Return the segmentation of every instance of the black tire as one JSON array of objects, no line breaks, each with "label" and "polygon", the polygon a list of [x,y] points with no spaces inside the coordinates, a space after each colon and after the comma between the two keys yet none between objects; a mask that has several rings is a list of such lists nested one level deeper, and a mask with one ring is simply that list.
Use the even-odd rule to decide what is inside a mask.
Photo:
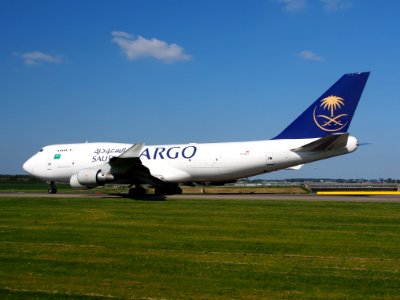
[{"label": "black tire", "polygon": [[133,188],[129,189],[129,196],[135,198],[141,197],[145,196],[147,192],[145,188],[141,187],[137,188]]},{"label": "black tire", "polygon": [[182,194],[182,189],[178,186],[174,184],[170,184],[172,185],[169,185],[158,187],[155,189],[155,194],[158,195],[167,195]]},{"label": "black tire", "polygon": [[48,193],[51,194],[56,194],[57,193],[57,189],[54,187],[49,187],[48,189]]}]

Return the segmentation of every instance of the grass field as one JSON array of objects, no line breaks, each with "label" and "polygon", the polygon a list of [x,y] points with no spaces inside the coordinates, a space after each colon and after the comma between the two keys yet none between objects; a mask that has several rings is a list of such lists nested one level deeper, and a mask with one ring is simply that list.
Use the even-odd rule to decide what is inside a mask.
[{"label": "grass field", "polygon": [[193,200],[139,201],[124,199],[0,198],[0,299],[101,299],[105,298],[164,299],[400,299],[400,205],[395,203],[372,203],[289,201]]}]

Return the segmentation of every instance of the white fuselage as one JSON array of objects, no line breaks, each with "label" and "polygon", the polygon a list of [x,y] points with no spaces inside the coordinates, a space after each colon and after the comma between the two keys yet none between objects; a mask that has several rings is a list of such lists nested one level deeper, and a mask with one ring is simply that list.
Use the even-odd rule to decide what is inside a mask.
[{"label": "white fuselage", "polygon": [[[143,165],[149,169],[151,175],[166,182],[177,183],[200,182],[224,182],[287,168],[314,161],[353,152],[357,147],[357,140],[353,137],[349,137],[347,145],[340,149],[311,153],[298,153],[291,150],[312,142],[317,139],[296,139],[222,143],[163,145],[148,146],[144,147],[139,157]],[[71,177],[83,169],[103,168],[112,157],[119,156],[132,146],[132,144],[112,143],[84,143],[82,144],[64,144],[47,146],[28,160],[23,167],[30,174],[46,181],[63,182],[70,182]]]}]

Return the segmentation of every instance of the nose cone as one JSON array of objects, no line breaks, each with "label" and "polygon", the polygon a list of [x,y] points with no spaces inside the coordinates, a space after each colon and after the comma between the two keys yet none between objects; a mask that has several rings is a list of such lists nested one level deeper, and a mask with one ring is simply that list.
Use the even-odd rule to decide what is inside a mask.
[{"label": "nose cone", "polygon": [[34,171],[33,166],[32,159],[27,160],[23,165],[23,168],[25,172],[31,175],[33,175]]}]

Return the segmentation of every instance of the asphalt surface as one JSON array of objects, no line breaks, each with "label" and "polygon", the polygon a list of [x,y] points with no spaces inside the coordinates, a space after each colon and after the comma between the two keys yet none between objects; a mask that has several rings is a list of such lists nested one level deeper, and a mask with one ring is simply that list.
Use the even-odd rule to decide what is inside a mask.
[{"label": "asphalt surface", "polygon": [[[363,196],[353,195],[326,195],[304,194],[204,194],[198,195],[184,194],[184,195],[158,196],[149,195],[140,199],[141,200],[162,200],[177,199],[186,200],[184,199],[199,200],[203,199],[212,200],[276,200],[283,201],[287,200],[294,201],[336,201],[359,202],[383,202],[400,203],[400,195],[367,195]],[[99,193],[91,194],[59,193],[55,194],[39,193],[34,193],[17,192],[13,193],[0,193],[0,197],[31,198],[89,198],[131,198],[126,194],[107,194]]]}]

